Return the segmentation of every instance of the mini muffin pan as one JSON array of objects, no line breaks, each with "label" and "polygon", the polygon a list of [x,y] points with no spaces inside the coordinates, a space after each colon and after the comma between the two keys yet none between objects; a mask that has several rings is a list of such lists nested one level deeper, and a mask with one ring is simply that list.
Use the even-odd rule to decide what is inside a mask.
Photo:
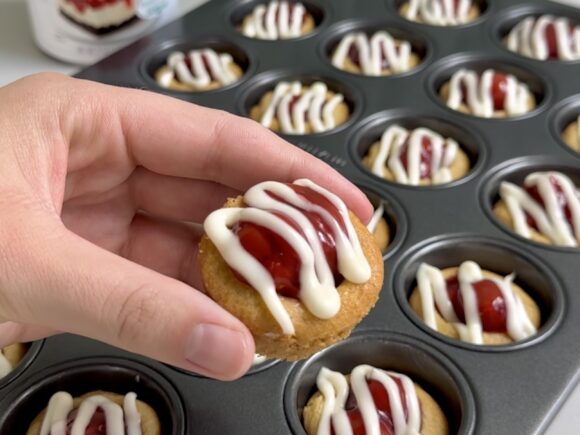
[{"label": "mini muffin pan", "polygon": [[[406,373],[431,394],[445,411],[452,434],[526,434],[543,432],[572,388],[580,367],[580,347],[577,342],[580,319],[580,249],[554,247],[531,242],[514,234],[495,219],[492,210],[501,180],[520,182],[530,170],[562,170],[580,184],[580,155],[567,148],[559,137],[564,127],[580,113],[580,66],[579,62],[537,61],[504,50],[501,41],[517,17],[547,13],[578,19],[578,10],[542,0],[488,0],[478,2],[484,13],[474,22],[458,27],[440,27],[413,23],[396,14],[402,0],[309,0],[303,2],[316,19],[317,29],[298,39],[271,42],[247,38],[236,29],[242,19],[259,1],[212,1],[77,75],[79,77],[115,85],[145,89],[245,116],[262,95],[280,80],[326,81],[331,89],[343,92],[352,113],[349,121],[332,131],[304,136],[282,135],[287,140],[333,166],[365,191],[373,202],[384,201],[393,243],[384,255],[386,274],[380,300],[350,338],[298,363],[266,362],[235,383],[221,382],[201,377],[83,338],[67,335],[53,337],[32,346],[25,362],[0,385],[0,434],[20,434],[45,405],[50,393],[65,388],[76,394],[99,388],[122,392],[132,390],[158,410],[165,434],[302,434],[301,409],[315,390],[315,376],[322,365],[347,373],[356,365],[366,363]],[[525,288],[541,309],[542,324],[536,335],[516,344],[491,347],[475,346],[449,339],[423,324],[409,306],[408,296],[416,284],[415,273],[422,260],[439,267],[457,266],[464,260],[476,260],[484,268],[505,275],[516,271],[516,282]],[[385,181],[362,166],[361,158],[386,127],[396,123],[408,128],[424,125],[458,140],[471,160],[471,171],[459,180],[438,186],[412,187]],[[482,119],[448,109],[439,99],[439,87],[461,66],[481,70],[492,67],[509,72],[528,83],[537,100],[537,108],[525,115],[507,119]],[[364,77],[333,68],[329,58],[333,47],[348,30],[372,32],[387,28],[395,37],[409,37],[422,62],[410,72],[386,77]],[[207,46],[230,53],[246,71],[240,81],[221,89],[204,92],[175,92],[157,86],[151,75],[170,51]]]}]

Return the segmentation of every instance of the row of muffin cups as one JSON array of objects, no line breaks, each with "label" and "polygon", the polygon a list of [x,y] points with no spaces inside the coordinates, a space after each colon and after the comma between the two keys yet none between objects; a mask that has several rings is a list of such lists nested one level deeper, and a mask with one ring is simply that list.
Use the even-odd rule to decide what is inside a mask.
[{"label": "row of muffin cups", "polygon": [[[432,396],[442,409],[450,428],[450,433],[470,434],[475,422],[475,400],[468,381],[454,363],[429,344],[406,335],[378,330],[356,331],[350,338],[327,349],[302,362],[287,366],[285,382],[279,404],[287,421],[271,422],[269,426],[281,431],[286,424],[297,434],[305,433],[301,417],[303,407],[316,390],[316,375],[322,367],[346,373],[359,364],[369,364],[379,368],[394,370],[409,376]],[[182,435],[195,432],[195,406],[184,407],[184,394],[169,376],[149,365],[129,358],[101,357],[88,357],[80,360],[64,362],[36,372],[10,391],[0,403],[4,407],[0,422],[0,429],[7,433],[26,433],[32,421],[47,405],[52,395],[57,391],[66,391],[76,398],[93,391],[106,391],[123,395],[130,391],[136,393],[138,399],[152,407],[157,415],[163,433],[169,435]]]},{"label": "row of muffin cups", "polygon": [[[438,46],[438,38],[430,37],[415,29],[392,22],[360,19],[353,19],[338,23],[329,30],[329,35],[325,36],[312,52],[316,53],[316,61],[351,79],[359,77],[374,80],[387,77],[397,78],[415,74],[427,67],[435,61],[447,57],[444,49]],[[224,53],[230,55],[239,72],[236,81],[214,89],[212,86],[205,91],[216,92],[234,87],[242,83],[254,74],[257,66],[261,61],[268,60],[275,52],[271,53],[264,47],[260,47],[258,56],[255,49],[246,43],[222,36],[201,36],[194,42],[190,39],[181,39],[165,41],[159,46],[148,47],[144,56],[138,63],[142,77],[148,86],[157,90],[168,90],[166,85],[161,86],[156,77],[159,71],[167,62],[170,54],[176,52],[187,53],[192,50],[211,49],[219,54]],[[405,41],[410,44],[411,58],[409,65],[399,71],[394,70],[387,65],[378,76],[364,74],[349,62],[336,66],[332,62],[333,54],[340,42],[345,36],[363,33],[369,37],[379,31],[388,33],[394,40],[395,46],[400,48],[400,44]],[[506,50],[495,49],[486,56],[505,58],[508,63],[515,63],[516,70],[520,64],[531,70],[543,68],[556,73],[560,72],[573,71],[579,61],[539,61],[516,55]],[[533,78],[532,89],[534,93],[542,92],[537,78]],[[185,95],[195,90],[186,91],[177,89],[170,89],[169,92]],[[531,73],[515,71],[516,76],[523,78],[531,77]],[[494,32],[498,32],[502,28],[502,20],[494,23]],[[310,50],[305,54],[310,55]]]},{"label": "row of muffin cups", "polygon": [[[491,21],[496,24],[496,29],[502,37],[519,21],[528,16],[537,16],[547,14],[561,15],[572,19],[576,25],[580,20],[579,14],[569,7],[553,4],[525,4],[514,7],[501,8],[498,14],[495,0],[476,0],[472,3],[477,7],[477,16],[465,23],[457,24],[450,24],[446,26],[434,26],[430,24],[407,19],[401,14],[402,9],[409,0],[385,0],[381,2],[386,6],[386,13],[402,22],[409,23],[414,29],[421,28],[441,28],[448,27],[451,32],[465,27],[477,25],[487,21]],[[326,3],[309,0],[299,1],[304,7],[305,11],[313,21],[314,26],[299,36],[287,39],[293,41],[314,37],[332,21],[333,15],[332,6]],[[257,6],[264,5],[264,0],[248,0],[240,5],[237,1],[232,7],[227,7],[224,14],[226,29],[234,30],[250,39],[262,39],[246,35],[241,31],[243,22],[254,10]],[[496,17],[499,13],[500,18]]]},{"label": "row of muffin cups", "polygon": [[[578,25],[580,21],[580,13],[572,8],[551,3],[537,4],[523,4],[512,7],[508,6],[497,11],[493,1],[490,9],[486,1],[476,1],[480,13],[477,19],[464,24],[445,26],[433,26],[404,19],[398,12],[405,1],[401,0],[385,1],[387,8],[385,19],[389,19],[394,22],[397,27],[404,30],[399,39],[417,42],[417,32],[435,30],[438,36],[453,35],[459,29],[489,22],[491,42],[505,50],[504,39],[517,23],[528,17],[536,17],[544,15],[563,16],[571,20],[571,25]],[[335,34],[325,42],[324,46],[330,46],[349,31],[363,31],[368,32],[386,28],[373,23],[369,24],[367,19],[364,23],[353,22],[345,26],[341,22],[335,29],[334,14],[329,9],[330,5],[326,3],[318,3],[307,0],[301,2],[314,23],[314,28],[307,33],[297,37],[266,40],[267,44],[300,42],[306,39],[319,36],[321,32],[329,32]],[[244,2],[231,8],[226,7],[225,20],[225,29],[234,30],[234,35],[239,35],[247,40],[265,42],[259,38],[249,37],[240,31],[242,23],[252,9],[264,2],[260,0],[253,0]],[[422,37],[417,47],[424,47],[428,37]],[[398,29],[392,35],[398,37]],[[493,14],[487,14],[488,8]]]},{"label": "row of muffin cups", "polygon": [[[507,118],[493,118],[493,121],[506,122],[516,122],[543,114],[547,112],[550,119],[550,128],[559,141],[563,131],[577,120],[580,112],[580,103],[577,96],[568,98],[554,105],[554,86],[549,84],[543,79],[518,65],[497,59],[473,54],[459,54],[444,59],[437,63],[431,74],[426,74],[425,90],[430,100],[447,111],[453,116],[466,117],[473,120],[490,120],[462,113],[449,108],[444,103],[441,96],[441,90],[453,74],[460,69],[471,69],[480,73],[490,68],[513,75],[528,85],[534,97],[536,106],[526,114]],[[273,90],[278,83],[298,81],[305,86],[309,86],[316,82],[324,82],[330,92],[342,94],[348,111],[347,119],[332,129],[319,133],[309,133],[308,136],[315,137],[337,133],[353,126],[367,109],[368,103],[367,99],[377,97],[367,95],[359,89],[345,84],[341,81],[323,74],[298,73],[286,70],[262,72],[247,82],[232,99],[228,96],[228,105],[234,104],[229,110],[242,115],[254,117],[253,110],[260,105],[265,95]],[[212,105],[211,101],[205,101],[209,95],[198,95],[193,100]],[[290,139],[298,134],[286,134]],[[149,76],[149,81],[154,82]],[[153,87],[157,86],[149,83]]]},{"label": "row of muffin cups", "polygon": [[[542,80],[529,70],[541,68],[557,73],[575,71],[577,63],[556,64],[552,62],[543,63],[519,57],[505,56],[501,52],[476,55],[472,59],[468,56],[458,57],[458,53],[434,56],[435,51],[434,42],[423,38],[420,34],[412,33],[408,30],[393,27],[386,23],[362,23],[356,21],[343,23],[338,27],[341,32],[323,41],[316,52],[317,65],[328,67],[346,80],[363,80],[374,85],[384,80],[394,80],[414,75],[434,65],[450,65],[443,73],[447,73],[452,68],[458,69],[458,63],[465,63],[464,67],[473,67],[477,70],[496,67],[506,64],[505,72],[510,73],[525,81],[529,81],[532,91],[540,96],[544,93]],[[200,37],[195,43],[188,39],[180,39],[165,41],[159,46],[152,46],[145,51],[137,65],[142,78],[149,88],[160,91],[168,92],[184,97],[189,94],[198,95],[221,92],[238,86],[254,76],[260,59],[251,49],[247,50],[223,36],[215,37]],[[360,29],[368,29],[369,34],[379,31],[387,31],[397,40],[403,38],[411,43],[412,52],[415,57],[414,64],[409,70],[385,75],[364,75],[334,66],[331,61],[333,52],[342,36],[356,31]],[[170,54],[177,52],[186,54],[193,50],[202,50],[209,49],[219,54],[228,54],[240,70],[237,79],[232,83],[213,89],[204,89],[185,91],[162,86],[156,78],[160,69],[167,64]]]},{"label": "row of muffin cups", "polygon": [[[315,390],[315,378],[320,368],[325,367],[349,373],[352,368],[363,363],[399,371],[410,376],[435,398],[444,411],[452,433],[469,433],[474,424],[475,416],[474,398],[468,383],[456,365],[432,347],[409,336],[376,330],[355,332],[352,337],[317,354],[306,361],[290,366],[280,403],[284,408],[287,422],[280,421],[276,429],[282,431],[286,423],[296,433],[304,433],[301,412],[305,403]],[[182,392],[161,372],[145,364],[130,359],[110,358],[88,358],[59,364],[35,373],[6,395],[4,402],[0,402],[5,408],[0,420],[0,428],[7,433],[26,433],[33,419],[46,407],[51,396],[57,391],[67,391],[75,398],[92,391],[109,391],[123,395],[130,391],[135,392],[139,399],[153,408],[161,424],[162,432],[168,435],[182,435],[195,432],[195,412],[192,416],[184,407]]]}]

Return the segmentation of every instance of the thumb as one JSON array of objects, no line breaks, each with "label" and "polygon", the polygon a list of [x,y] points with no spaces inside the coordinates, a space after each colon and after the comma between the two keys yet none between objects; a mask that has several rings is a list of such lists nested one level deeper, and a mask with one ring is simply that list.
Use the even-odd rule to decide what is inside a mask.
[{"label": "thumb", "polygon": [[251,365],[254,353],[254,344],[251,334],[242,323],[203,294],[183,283],[136,264],[96,246],[61,226],[48,240],[44,228],[42,237],[34,238],[29,231],[25,240],[19,240],[16,254],[10,257],[21,263],[11,269],[27,271],[8,283],[0,292],[11,292],[0,299],[0,320],[10,320],[83,335],[153,358],[184,369],[222,380],[230,380],[242,376]]}]

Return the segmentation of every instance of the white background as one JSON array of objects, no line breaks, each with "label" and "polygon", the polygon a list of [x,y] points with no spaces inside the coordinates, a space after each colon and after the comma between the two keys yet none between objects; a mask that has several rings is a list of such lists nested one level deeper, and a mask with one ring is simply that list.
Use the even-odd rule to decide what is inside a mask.
[{"label": "white background", "polygon": [[[37,49],[34,43],[29,24],[25,0],[0,0],[0,86],[32,73],[43,71],[56,71],[68,74],[72,74],[79,70],[79,67],[68,65],[50,58]],[[580,387],[577,387],[566,402],[546,432],[546,435],[571,435],[580,433]],[[207,0],[178,0],[178,13],[183,14],[205,2]],[[580,0],[558,0],[558,1],[580,7]],[[569,345],[579,345],[577,342]]]}]

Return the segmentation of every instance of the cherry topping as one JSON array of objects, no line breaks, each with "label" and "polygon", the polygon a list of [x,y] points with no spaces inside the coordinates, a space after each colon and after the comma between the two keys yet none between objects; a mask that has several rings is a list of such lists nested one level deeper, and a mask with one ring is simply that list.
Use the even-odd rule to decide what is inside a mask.
[{"label": "cherry topping", "polygon": [[[276,291],[281,295],[295,298],[299,298],[300,286],[299,272],[301,266],[299,257],[291,246],[281,236],[266,228],[249,222],[240,222],[232,229],[238,236],[243,247],[267,269],[273,278],[276,286]],[[332,228],[317,213],[301,210],[313,225],[322,244],[325,256],[334,275],[335,282],[338,286],[342,279],[338,271],[336,250]],[[344,230],[345,224],[337,209],[322,195],[304,186],[287,184],[296,192],[311,202],[321,206],[335,218]],[[303,234],[301,228],[287,216],[277,215],[301,234]],[[284,203],[283,199],[269,193],[274,198]],[[239,273],[235,273],[239,280],[245,282]]]},{"label": "cherry topping", "polygon": [[[358,67],[362,66],[361,65],[360,54],[358,47],[355,43],[351,43],[348,51],[347,56],[353,64],[354,64]],[[381,45],[380,49],[381,61],[381,69],[385,69],[389,67],[390,64],[386,54],[383,47]]]},{"label": "cherry topping", "polygon": [[[562,187],[555,177],[551,176],[549,178],[550,182],[554,189],[556,196],[557,204],[563,211],[566,219],[571,227],[573,228],[572,213],[563,190]],[[538,190],[537,186],[526,186],[525,189],[528,194],[538,203],[545,209],[545,204]],[[534,229],[538,230],[537,224],[533,218],[533,217],[526,213],[527,224]]]},{"label": "cherry topping", "polygon": [[[492,82],[490,90],[494,105],[494,110],[500,110],[504,109],[505,104],[505,100],[507,88],[507,77],[504,73],[494,72],[492,79]],[[468,93],[467,88],[463,81],[461,81],[460,86],[461,93],[462,97],[462,102],[468,106]],[[481,80],[481,77],[478,78]]]},{"label": "cherry topping", "polygon": [[[85,435],[107,435],[106,426],[106,419],[105,414],[102,408],[98,407],[92,417],[85,431]],[[71,434],[72,426],[76,418],[78,413],[78,409],[75,409],[69,413],[67,420],[67,430],[66,434],[69,435]]]},{"label": "cherry topping", "polygon": [[[215,81],[216,79],[209,65],[209,61],[206,55],[202,54],[201,57],[205,68],[208,73],[209,76],[211,81]],[[185,56],[184,58],[184,62],[186,65],[189,71],[193,72],[193,67],[190,56]]]},{"label": "cherry topping", "polygon": [[[352,410],[347,411],[347,415],[352,427],[353,435],[366,435],[366,432],[363,419],[360,410],[357,408]],[[394,426],[386,421],[380,413],[379,416],[379,421],[380,435],[395,435]],[[335,435],[336,433],[333,426],[331,430],[331,435]]]},{"label": "cherry topping", "polygon": [[[289,104],[289,113],[292,114],[295,106],[300,99],[302,95],[300,94],[292,97]],[[307,111],[305,111],[304,114],[304,119],[306,122],[307,118]]]},{"label": "cherry topping", "polygon": [[[551,59],[557,59],[559,56],[559,49],[557,39],[557,35],[555,25],[552,23],[548,23],[545,28],[544,35],[546,39],[549,54],[547,55]],[[568,24],[568,31],[570,36],[573,42],[573,37],[575,29],[574,25]]]},{"label": "cherry topping", "polygon": [[[367,384],[372,396],[379,415],[380,435],[394,435],[395,432],[390,403],[387,391],[381,382],[374,380],[367,380]],[[349,420],[350,420],[354,435],[366,435],[363,418],[358,406],[356,399],[353,394],[349,394],[345,407]],[[408,411],[406,403],[406,398],[401,379],[394,377],[390,378],[396,382],[403,407],[405,418],[408,419]],[[330,434],[335,435],[334,427]]]},{"label": "cherry topping", "polygon": [[539,229],[536,221],[535,220],[528,212],[524,211],[525,216],[527,225],[531,228],[535,230],[535,231],[539,231]]},{"label": "cherry topping", "polygon": [[[96,9],[112,4],[118,3],[120,0],[66,0],[70,3],[72,3],[79,12],[83,13],[87,7],[91,8]],[[123,0],[127,6],[131,8],[133,0]]]},{"label": "cherry topping", "polygon": [[548,47],[549,53],[549,58],[553,59],[558,58],[558,47],[557,40],[556,31],[555,27],[553,23],[548,23],[545,28],[545,36]]},{"label": "cherry topping", "polygon": [[[421,141],[420,162],[420,179],[430,178],[432,175],[431,166],[432,168],[433,149],[433,145],[431,140],[427,136],[423,136]],[[408,139],[401,149],[400,158],[402,164],[407,171],[408,169]]]},{"label": "cherry topping", "polygon": [[[293,15],[295,7],[295,3],[289,3],[288,8],[288,22],[289,26],[292,26],[294,19],[294,15]],[[278,23],[279,19],[280,10],[280,6],[277,7],[275,14],[275,22]],[[268,15],[264,13],[262,21],[264,26],[266,26],[267,16]],[[307,15],[303,13],[302,20],[302,25],[306,21]]]},{"label": "cherry topping", "polygon": [[[483,330],[487,332],[507,332],[506,319],[506,308],[505,301],[501,292],[496,283],[489,279],[484,279],[471,284],[475,291],[478,303],[478,310],[482,325]],[[457,276],[446,279],[448,294],[453,306],[455,312],[460,321],[465,323],[465,315],[463,301]]]},{"label": "cherry topping", "polygon": [[494,103],[494,110],[500,110],[504,109],[507,86],[507,76],[501,73],[495,72],[493,76],[491,90]]},{"label": "cherry topping", "polygon": [[[301,94],[297,95],[294,95],[291,99],[289,103],[289,107],[288,110],[292,117],[293,110],[295,106],[302,96]],[[307,110],[303,112],[304,121],[307,122],[308,120],[308,110]],[[327,103],[326,99],[322,104],[321,108],[321,112],[323,110]]]},{"label": "cherry topping", "polygon": [[351,62],[360,67],[360,53],[356,44],[352,43],[351,42],[348,52],[348,58],[349,58]]},{"label": "cherry topping", "polygon": [[300,262],[298,256],[288,243],[281,237],[267,228],[247,222],[240,222],[237,226],[236,232],[243,247],[263,265],[270,273],[274,278],[276,286],[276,291],[283,296],[298,298],[300,286],[299,281],[299,276]]}]

